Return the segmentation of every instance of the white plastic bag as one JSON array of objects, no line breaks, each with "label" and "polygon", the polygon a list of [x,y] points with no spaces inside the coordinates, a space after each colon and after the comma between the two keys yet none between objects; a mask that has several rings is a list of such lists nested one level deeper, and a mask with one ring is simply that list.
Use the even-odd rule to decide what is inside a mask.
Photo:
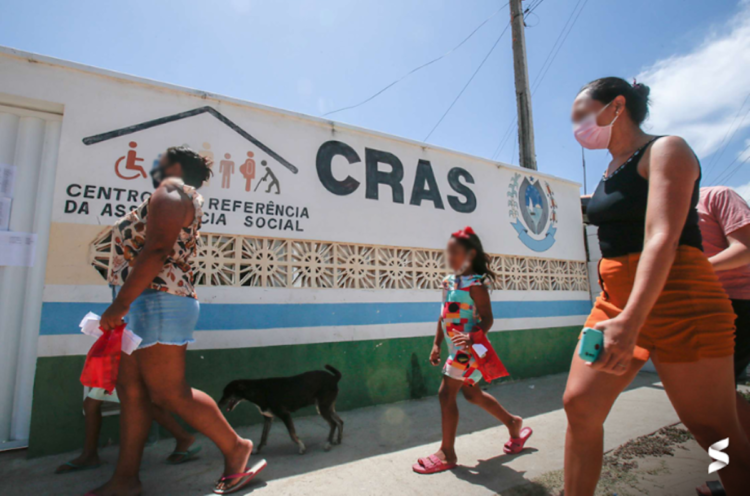
[{"label": "white plastic bag", "polygon": [[[92,312],[88,312],[79,325],[82,333],[97,339],[104,333],[99,327],[100,325],[100,316]],[[122,351],[129,355],[138,348],[142,340],[142,338],[137,335],[131,330],[126,328],[122,337]]]}]

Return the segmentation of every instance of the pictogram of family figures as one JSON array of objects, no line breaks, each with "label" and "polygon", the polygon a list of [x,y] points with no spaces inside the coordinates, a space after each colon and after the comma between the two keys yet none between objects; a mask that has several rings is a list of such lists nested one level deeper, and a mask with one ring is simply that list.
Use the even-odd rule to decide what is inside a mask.
[{"label": "pictogram of family figures", "polygon": [[[257,181],[254,190],[252,187],[253,181],[256,177],[256,162],[254,158],[254,152],[248,151],[244,162],[238,168],[230,153],[225,153],[222,160],[219,161],[218,174],[221,178],[221,189],[229,189],[231,184],[231,178],[237,168],[244,179],[244,188],[246,192],[257,191],[261,184],[267,183],[265,193],[270,193],[275,189],[274,194],[280,194],[280,182],[269,165],[266,160],[261,160],[261,165],[265,171],[262,177]],[[203,149],[199,151],[199,155],[210,159],[215,164],[213,151],[209,142],[203,142]]]},{"label": "pictogram of family figures", "polygon": [[[262,184],[266,183],[265,193],[281,194],[280,182],[266,160],[261,160],[261,165],[265,171],[261,178],[255,183],[255,188],[253,188],[253,182],[256,177],[256,164],[254,152],[248,151],[244,162],[238,168],[230,153],[225,153],[218,164],[218,171],[215,167],[214,153],[211,149],[211,143],[203,142],[199,155],[210,160],[211,169],[221,177],[221,189],[230,189],[232,176],[236,171],[240,173],[244,179],[244,188],[246,192],[256,192]],[[123,179],[134,179],[139,177],[138,171],[146,178],[144,168],[136,163],[144,161],[137,156],[135,149],[137,145],[136,141],[129,144],[131,150],[117,161],[115,165],[116,174]],[[127,177],[121,172],[120,168],[123,161],[125,162],[124,169],[137,171],[134,175]],[[157,166],[161,158],[160,153],[153,162],[153,167]],[[206,183],[207,187],[210,183],[210,179]]]}]

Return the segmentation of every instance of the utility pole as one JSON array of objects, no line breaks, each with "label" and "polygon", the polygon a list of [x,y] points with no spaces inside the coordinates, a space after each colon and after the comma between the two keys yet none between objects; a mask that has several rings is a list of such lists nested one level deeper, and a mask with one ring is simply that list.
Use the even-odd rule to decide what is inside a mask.
[{"label": "utility pole", "polygon": [[531,103],[531,96],[526,55],[525,28],[522,0],[510,0],[510,6],[512,33],[512,43],[514,62],[515,86],[517,103],[518,121],[519,163],[521,167],[537,170],[534,140],[534,134]]}]

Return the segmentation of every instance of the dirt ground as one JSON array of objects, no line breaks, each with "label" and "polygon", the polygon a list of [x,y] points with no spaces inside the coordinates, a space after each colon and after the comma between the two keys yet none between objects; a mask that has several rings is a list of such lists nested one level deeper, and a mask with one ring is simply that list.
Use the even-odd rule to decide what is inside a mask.
[{"label": "dirt ground", "polygon": [[[708,479],[717,479],[706,474],[710,459],[685,428],[679,425],[662,428],[655,433],[632,440],[606,454],[601,478],[595,496],[682,496],[695,494],[695,487]],[[562,470],[555,470],[544,474],[534,479],[527,485],[517,487],[502,493],[502,496],[562,496],[563,478]]]},{"label": "dirt ground", "polygon": [[[595,496],[679,496],[696,494],[695,487],[702,484],[707,480],[717,480],[716,474],[708,475],[706,467],[711,460],[681,423],[663,428],[651,434],[638,437],[608,452],[605,456],[601,479]],[[533,479],[529,484],[520,486],[502,493],[502,496],[563,496],[563,470],[554,470]],[[745,390],[742,394],[750,401],[750,393]],[[748,492],[750,495],[750,480]]]}]

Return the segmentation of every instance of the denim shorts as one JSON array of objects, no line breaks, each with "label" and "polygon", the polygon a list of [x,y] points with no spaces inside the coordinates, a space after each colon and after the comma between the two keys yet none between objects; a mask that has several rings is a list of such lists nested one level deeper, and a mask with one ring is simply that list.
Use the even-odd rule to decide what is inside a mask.
[{"label": "denim shorts", "polygon": [[156,344],[175,345],[183,345],[194,342],[193,333],[199,317],[200,305],[197,299],[175,295],[147,288],[131,305],[130,310],[125,319],[129,329],[143,339],[138,349],[142,349]]}]

